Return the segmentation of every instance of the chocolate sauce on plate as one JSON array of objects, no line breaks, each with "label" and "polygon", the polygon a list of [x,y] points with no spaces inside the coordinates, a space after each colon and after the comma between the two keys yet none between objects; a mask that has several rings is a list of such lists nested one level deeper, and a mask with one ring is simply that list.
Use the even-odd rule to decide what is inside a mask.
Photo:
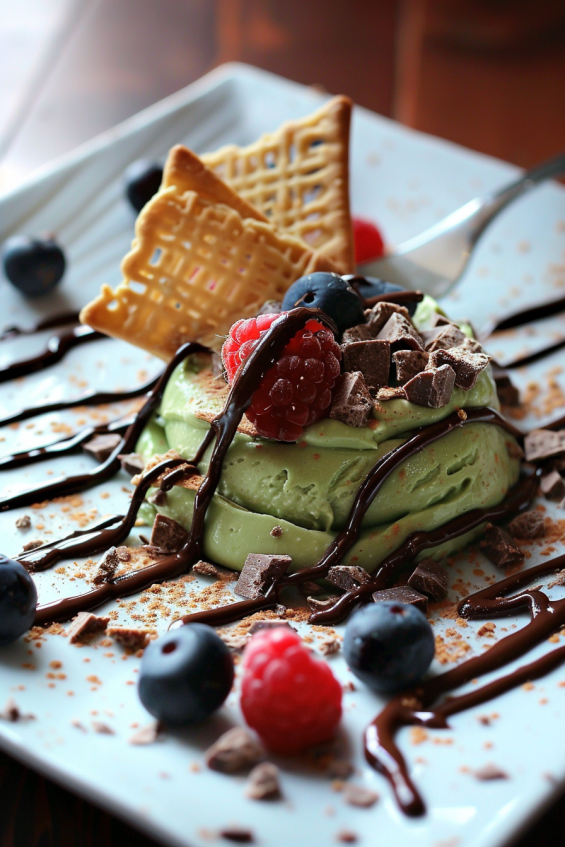
[{"label": "chocolate sauce on plate", "polygon": [[45,350],[35,356],[25,360],[14,362],[0,369],[0,383],[17,378],[42,370],[55,364],[61,360],[69,350],[87,343],[108,337],[86,326],[78,326],[65,333],[52,335],[48,340]]}]

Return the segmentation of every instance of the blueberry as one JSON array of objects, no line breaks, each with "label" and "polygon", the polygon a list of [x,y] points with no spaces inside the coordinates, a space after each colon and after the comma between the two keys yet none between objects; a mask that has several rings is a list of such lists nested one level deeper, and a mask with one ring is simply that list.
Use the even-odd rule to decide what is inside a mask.
[{"label": "blueberry", "polygon": [[134,162],[127,168],[125,173],[126,189],[126,195],[129,201],[135,210],[139,212],[160,188],[163,174],[163,170],[160,164],[146,160],[141,159]]},{"label": "blueberry", "polygon": [[52,238],[42,239],[19,235],[9,238],[4,244],[2,254],[3,266],[6,277],[25,295],[34,297],[49,293],[63,277],[66,265],[65,256],[62,249]]},{"label": "blueberry", "polygon": [[204,624],[194,623],[172,630],[149,644],[144,653],[141,664],[138,691],[141,701],[147,710],[160,721],[177,725],[193,723],[203,720],[222,705],[230,692],[234,677],[234,665],[229,649],[212,628]]},{"label": "blueberry", "polygon": [[[359,293],[362,298],[366,299],[383,294],[405,291],[406,289],[399,285],[387,282],[378,278],[368,277],[358,277],[354,275],[348,275],[344,277],[347,281],[356,280],[355,288]],[[411,316],[415,313],[418,303],[407,303],[406,306]]]},{"label": "blueberry", "polygon": [[365,323],[364,309],[361,301],[353,288],[341,277],[333,273],[317,272],[301,278],[292,284],[285,294],[282,305],[283,312],[299,306],[304,306],[320,309],[333,319],[337,326],[340,335],[344,330],[361,323]]},{"label": "blueberry", "polygon": [[347,625],[343,645],[343,653],[352,672],[367,685],[378,692],[385,693],[400,690],[411,686],[420,681],[428,669],[434,656],[435,642],[433,631],[424,614],[414,606],[392,602],[378,602],[364,607],[354,614]]},{"label": "blueberry", "polygon": [[33,625],[37,601],[37,591],[33,580],[23,565],[0,554],[0,645],[10,644],[15,641]]}]

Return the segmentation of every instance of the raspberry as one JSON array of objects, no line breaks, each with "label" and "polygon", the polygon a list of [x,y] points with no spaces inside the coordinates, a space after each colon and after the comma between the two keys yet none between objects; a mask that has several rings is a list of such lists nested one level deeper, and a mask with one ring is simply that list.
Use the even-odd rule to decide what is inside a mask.
[{"label": "raspberry", "polygon": [[243,663],[243,676],[241,690],[241,707],[246,721],[258,734],[269,749],[279,753],[296,753],[314,745],[327,741],[331,738],[341,718],[341,687],[326,662],[315,659],[303,645],[299,636],[287,627],[282,626],[260,632],[253,636],[245,651]]},{"label": "raspberry", "polygon": [[[295,441],[301,436],[303,429],[324,417],[332,399],[332,391],[340,371],[341,351],[332,334],[318,322],[312,319],[287,344],[280,359],[266,374],[254,395],[246,414],[260,435],[282,441]],[[222,358],[230,384],[234,379],[238,368],[254,349],[261,337],[279,316],[272,314],[235,322],[222,349]]]},{"label": "raspberry", "polygon": [[358,265],[368,261],[382,257],[384,254],[384,242],[381,233],[374,223],[365,219],[357,218],[353,218],[353,228],[355,255],[355,260]]}]

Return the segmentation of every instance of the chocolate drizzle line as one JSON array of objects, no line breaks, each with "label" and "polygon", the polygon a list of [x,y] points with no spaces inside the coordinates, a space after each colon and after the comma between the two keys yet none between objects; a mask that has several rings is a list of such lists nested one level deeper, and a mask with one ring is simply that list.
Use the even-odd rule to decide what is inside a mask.
[{"label": "chocolate drizzle line", "polygon": [[6,326],[0,333],[0,341],[6,340],[24,335],[32,335],[48,329],[56,328],[70,324],[79,324],[79,314],[75,312],[64,312],[45,319],[30,327]]},{"label": "chocolate drizzle line", "polygon": [[525,309],[512,312],[488,325],[480,334],[480,339],[485,339],[496,332],[518,327],[538,320],[558,314],[565,311],[565,297],[561,297],[547,301],[538,306],[532,306]]},{"label": "chocolate drizzle line", "polygon": [[404,759],[394,740],[395,733],[401,726],[418,725],[433,728],[448,728],[448,716],[485,702],[527,681],[541,676],[560,665],[565,659],[565,647],[558,648],[539,659],[489,684],[465,694],[450,698],[434,708],[433,704],[443,695],[478,677],[500,668],[523,655],[565,624],[565,600],[551,601],[538,587],[507,597],[509,593],[536,579],[565,567],[565,554],[513,575],[466,598],[459,606],[460,614],[471,619],[507,615],[519,611],[528,611],[532,619],[523,628],[501,639],[485,652],[391,700],[369,726],[365,734],[365,751],[368,762],[387,777],[400,807],[408,815],[415,816],[423,814],[425,809],[424,803],[411,779]]},{"label": "chocolate drizzle line", "polygon": [[15,362],[0,369],[0,383],[17,378],[42,370],[55,364],[61,360],[69,350],[87,343],[108,337],[86,326],[78,326],[66,333],[53,335],[48,340],[44,351],[29,359]]}]

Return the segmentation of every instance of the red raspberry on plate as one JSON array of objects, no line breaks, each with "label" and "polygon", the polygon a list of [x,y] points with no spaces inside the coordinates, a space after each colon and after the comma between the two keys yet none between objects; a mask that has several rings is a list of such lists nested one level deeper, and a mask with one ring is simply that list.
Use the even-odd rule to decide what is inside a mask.
[{"label": "red raspberry on plate", "polygon": [[[249,408],[246,413],[260,435],[282,441],[295,441],[301,436],[303,428],[325,417],[332,400],[332,390],[340,373],[341,351],[332,334],[317,321],[312,319],[287,344],[280,359],[266,374],[260,386],[254,394]],[[231,328],[228,338],[222,347],[222,358],[228,377],[228,381],[232,383],[241,364],[252,352],[262,336],[280,315],[270,314],[236,322]]]},{"label": "red raspberry on plate", "polygon": [[315,745],[330,740],[341,718],[342,689],[327,663],[316,659],[303,645],[299,636],[287,627],[281,626],[259,632],[253,636],[244,653],[241,693],[241,707],[246,721],[257,733],[268,748],[277,753],[296,753]]},{"label": "red raspberry on plate", "polygon": [[381,258],[384,254],[385,250],[383,238],[379,230],[373,222],[363,219],[354,217],[352,222],[353,224],[354,248],[356,265],[375,259]]}]

